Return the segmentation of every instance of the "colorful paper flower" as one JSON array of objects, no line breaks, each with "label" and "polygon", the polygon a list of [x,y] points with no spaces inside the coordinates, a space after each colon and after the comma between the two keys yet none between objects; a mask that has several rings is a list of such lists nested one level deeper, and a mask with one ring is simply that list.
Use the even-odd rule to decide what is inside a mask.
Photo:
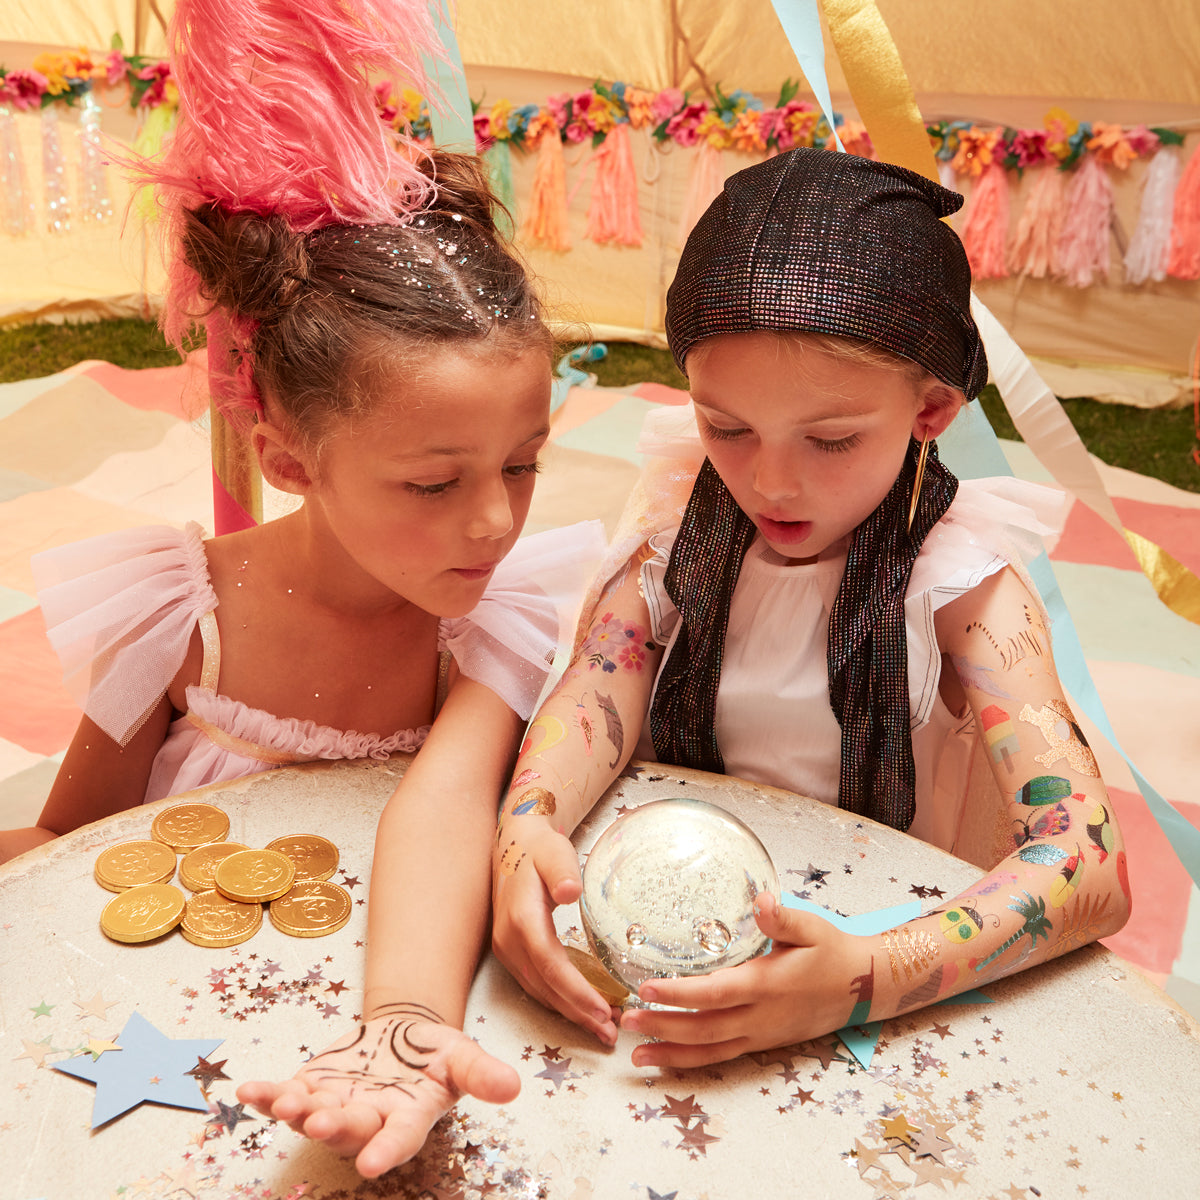
[{"label": "colorful paper flower", "polygon": [[27,111],[39,106],[43,95],[48,93],[49,87],[46,77],[39,72],[27,69],[17,69],[6,73],[0,84],[0,99],[20,110]]}]

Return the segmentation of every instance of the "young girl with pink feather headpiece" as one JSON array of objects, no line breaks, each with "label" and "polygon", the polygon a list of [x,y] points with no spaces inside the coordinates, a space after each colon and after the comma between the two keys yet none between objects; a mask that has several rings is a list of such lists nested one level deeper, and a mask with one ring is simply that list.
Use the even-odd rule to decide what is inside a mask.
[{"label": "young girl with pink feather headpiece", "polygon": [[361,1172],[375,1176],[418,1150],[431,1124],[465,1091],[499,1102],[516,1094],[517,1076],[461,1033],[466,994],[487,921],[489,860],[497,798],[570,610],[602,545],[599,524],[518,541],[548,430],[551,343],[531,281],[494,226],[491,193],[475,159],[397,142],[375,113],[371,83],[380,73],[421,82],[420,52],[439,53],[424,0],[180,0],[171,25],[181,119],[163,160],[138,166],[156,187],[170,262],[163,330],[180,347],[196,323],[205,328],[212,400],[250,443],[266,482],[301,499],[297,510],[264,524],[206,541],[199,527],[133,529],[44,554],[35,564],[48,630],[85,713],[36,827],[3,835],[0,858],[127,807],[288,763],[420,751],[381,818],[371,888],[364,1024],[353,1037],[378,1049],[368,1070],[336,1048],[311,1060],[289,1084],[244,1084],[238,1095],[342,1153],[357,1152]]}]

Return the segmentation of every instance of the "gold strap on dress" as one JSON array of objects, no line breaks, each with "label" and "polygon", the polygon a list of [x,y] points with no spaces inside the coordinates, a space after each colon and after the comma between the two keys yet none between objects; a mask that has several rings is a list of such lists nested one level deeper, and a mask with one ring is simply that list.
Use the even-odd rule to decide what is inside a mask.
[{"label": "gold strap on dress", "polygon": [[230,752],[273,766],[290,765],[310,760],[232,735],[224,730],[194,713],[190,711],[186,714],[186,719],[209,738],[217,746]]},{"label": "gold strap on dress", "polygon": [[221,650],[219,632],[214,611],[209,611],[200,617],[198,624],[202,640],[203,652],[200,686],[209,691],[216,692],[221,668]]},{"label": "gold strap on dress", "polygon": [[444,650],[439,652],[438,672],[435,699],[435,717],[440,711],[448,694],[449,682],[449,672],[453,657],[449,650]]}]

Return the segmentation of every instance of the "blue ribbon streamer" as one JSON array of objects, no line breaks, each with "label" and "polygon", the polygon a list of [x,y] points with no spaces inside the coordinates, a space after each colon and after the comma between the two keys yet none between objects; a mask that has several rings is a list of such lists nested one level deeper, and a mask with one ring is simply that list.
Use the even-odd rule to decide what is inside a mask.
[{"label": "blue ribbon streamer", "polygon": [[828,124],[838,150],[844,150],[835,126],[835,119],[825,67],[825,49],[819,14],[818,0],[772,0],[775,11],[798,61],[801,70],[809,84]]},{"label": "blue ribbon streamer", "polygon": [[465,153],[476,153],[472,108],[467,88],[461,55],[453,25],[450,20],[447,0],[429,0],[433,14],[437,33],[445,52],[445,59],[423,56],[427,76],[431,85],[430,121],[434,143],[440,147],[458,150]]}]

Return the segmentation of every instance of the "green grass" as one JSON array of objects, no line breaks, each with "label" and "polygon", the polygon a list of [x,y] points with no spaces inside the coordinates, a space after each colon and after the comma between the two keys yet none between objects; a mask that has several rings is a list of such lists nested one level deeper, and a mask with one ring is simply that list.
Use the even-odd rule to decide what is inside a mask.
[{"label": "green grass", "polygon": [[[1200,493],[1200,467],[1192,458],[1192,448],[1197,446],[1191,409],[1146,409],[1093,402],[1086,399],[1068,399],[1062,403],[1088,449],[1105,462],[1162,480],[1179,488]],[[133,319],[125,319],[63,325],[35,324],[0,330],[0,383],[49,375],[86,359],[105,360],[127,368],[171,366],[180,362],[174,350],[166,345],[155,323]],[[623,386],[649,380],[684,389],[687,381],[676,369],[669,353],[633,344],[612,344],[604,361],[587,366],[604,386]],[[980,398],[985,412],[999,437],[1020,440],[995,389],[988,387]]]},{"label": "green grass", "polygon": [[103,360],[131,369],[179,365],[179,355],[166,343],[154,322],[135,319],[114,319],[91,322],[60,324],[27,324],[0,331],[0,383],[51,375],[84,360]]}]

